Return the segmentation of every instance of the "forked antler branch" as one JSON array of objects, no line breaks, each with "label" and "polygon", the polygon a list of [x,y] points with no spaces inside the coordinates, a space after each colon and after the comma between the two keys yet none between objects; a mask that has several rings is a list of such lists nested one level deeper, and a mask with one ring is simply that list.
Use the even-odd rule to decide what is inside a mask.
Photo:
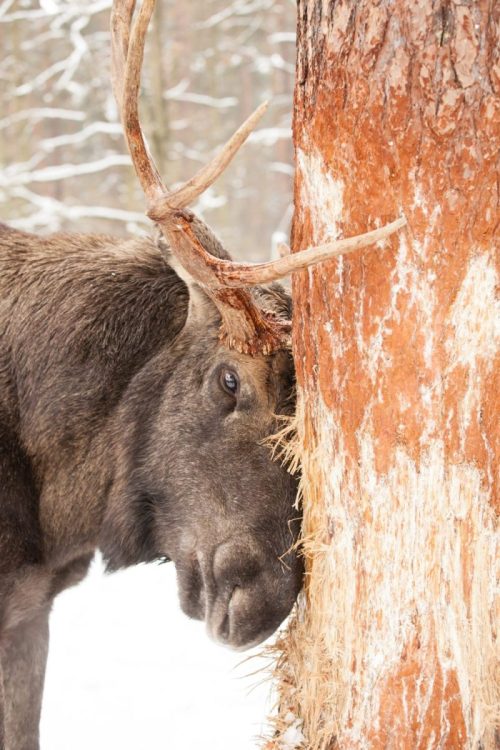
[{"label": "forked antler branch", "polygon": [[290,322],[280,320],[257,306],[250,292],[245,288],[272,281],[325,260],[384,239],[405,225],[406,221],[402,218],[368,233],[310,248],[294,254],[288,254],[274,261],[257,264],[239,263],[216,257],[207,250],[206,238],[214,248],[218,243],[208,228],[190,212],[183,210],[197,199],[222,173],[254,128],[266,110],[267,104],[260,105],[222,148],[219,153],[192,178],[173,192],[166,188],[151,156],[141,129],[138,111],[138,97],[146,34],[156,0],[143,0],[134,20],[135,0],[114,0],[111,19],[113,71],[113,89],[118,104],[130,154],[149,205],[148,214],[160,227],[180,263],[213,300],[220,312],[222,320],[221,336],[231,347],[253,354],[260,351],[266,353],[289,344]]},{"label": "forked antler branch", "polygon": [[[303,269],[342,254],[346,254],[384,239],[406,225],[404,217],[382,227],[363,234],[311,247],[294,254],[289,253],[273,261],[254,264],[224,260],[209,254],[197,239],[191,227],[190,216],[183,212],[177,214],[176,228],[181,233],[177,255],[183,266],[201,283],[214,289],[223,288],[237,288],[250,287],[275,281]],[[151,217],[151,210],[147,213]],[[186,239],[183,243],[182,236]]]},{"label": "forked antler branch", "polygon": [[119,109],[129,151],[142,188],[150,204],[168,192],[150,154],[141,129],[138,110],[138,98],[146,35],[156,0],[144,0],[132,25],[135,6],[135,0],[120,0],[113,2],[111,17],[112,59],[112,86]]}]

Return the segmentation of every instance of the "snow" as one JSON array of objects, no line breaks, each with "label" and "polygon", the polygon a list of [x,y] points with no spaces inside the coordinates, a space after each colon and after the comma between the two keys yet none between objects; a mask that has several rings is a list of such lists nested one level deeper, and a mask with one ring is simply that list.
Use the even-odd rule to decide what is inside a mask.
[{"label": "snow", "polygon": [[270,709],[268,672],[262,671],[269,663],[259,654],[262,647],[242,654],[230,651],[210,641],[202,623],[189,620],[178,608],[174,564],[141,566],[108,576],[103,575],[101,562],[97,559],[84,583],[61,594],[56,601],[51,619],[51,640],[41,725],[41,750],[97,750],[151,748],[167,748],[171,750],[246,750],[259,747],[259,737],[265,732],[265,719]]},{"label": "snow", "polygon": [[285,721],[289,723],[288,727],[282,734],[280,738],[280,750],[298,750],[298,748],[302,747],[305,740],[301,727],[303,722],[299,718],[295,717],[292,712],[288,712],[284,718]]}]

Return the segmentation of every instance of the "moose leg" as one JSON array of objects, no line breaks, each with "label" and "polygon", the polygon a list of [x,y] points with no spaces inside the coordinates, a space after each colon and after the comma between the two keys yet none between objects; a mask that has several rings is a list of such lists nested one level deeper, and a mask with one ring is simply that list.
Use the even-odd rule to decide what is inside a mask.
[{"label": "moose leg", "polygon": [[0,658],[3,675],[3,691],[4,735],[3,742],[0,746],[6,750],[39,750],[39,726],[43,688],[48,647],[48,611],[44,611],[32,619],[21,623],[6,633],[1,643]]},{"label": "moose leg", "polygon": [[4,731],[4,703],[3,680],[3,673],[1,659],[1,654],[0,657],[0,748],[5,748]]}]

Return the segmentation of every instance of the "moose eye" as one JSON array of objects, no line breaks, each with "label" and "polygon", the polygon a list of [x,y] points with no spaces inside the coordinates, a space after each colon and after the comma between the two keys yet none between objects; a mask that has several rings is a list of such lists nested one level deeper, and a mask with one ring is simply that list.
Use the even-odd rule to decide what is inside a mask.
[{"label": "moose eye", "polygon": [[234,371],[227,369],[222,369],[220,376],[220,382],[223,390],[232,395],[236,395],[238,391],[239,387],[239,381],[238,377]]}]

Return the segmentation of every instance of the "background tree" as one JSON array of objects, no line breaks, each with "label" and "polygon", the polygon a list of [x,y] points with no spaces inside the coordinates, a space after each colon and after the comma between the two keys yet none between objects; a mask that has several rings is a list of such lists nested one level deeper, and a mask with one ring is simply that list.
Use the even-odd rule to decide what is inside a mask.
[{"label": "background tree", "polygon": [[498,183],[500,84],[498,24],[499,6],[485,0],[470,2],[367,0],[298,0],[298,52],[294,123],[296,157],[294,249],[374,228],[404,213],[409,225],[385,243],[302,273],[294,282],[295,348],[299,395],[298,436],[303,468],[304,528],[307,574],[305,595],[294,624],[282,645],[279,735],[269,747],[404,749],[494,748],[499,714],[498,601],[495,597],[496,510],[498,501],[499,408]]}]

